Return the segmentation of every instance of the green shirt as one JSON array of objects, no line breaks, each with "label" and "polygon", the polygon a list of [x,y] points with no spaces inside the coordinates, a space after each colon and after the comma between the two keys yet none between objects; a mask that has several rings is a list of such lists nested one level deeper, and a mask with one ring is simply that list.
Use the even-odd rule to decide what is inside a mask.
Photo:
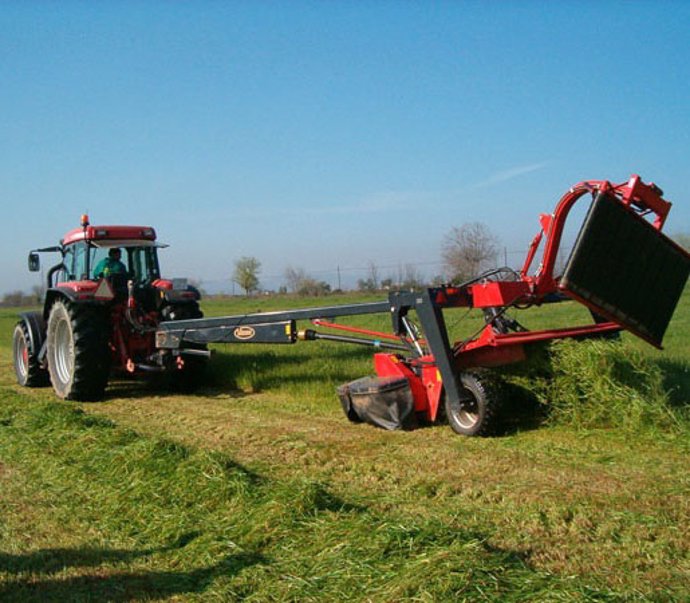
[{"label": "green shirt", "polygon": [[126,266],[119,260],[114,259],[110,257],[106,257],[98,263],[94,271],[95,278],[106,277],[115,274],[127,274]]}]

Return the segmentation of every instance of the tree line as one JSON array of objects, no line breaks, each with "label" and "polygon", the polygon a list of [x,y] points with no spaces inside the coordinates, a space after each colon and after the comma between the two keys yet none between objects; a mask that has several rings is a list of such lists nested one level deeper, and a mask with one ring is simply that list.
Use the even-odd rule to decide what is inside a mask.
[{"label": "tree line", "polygon": [[[357,280],[357,289],[366,292],[395,289],[413,290],[429,285],[435,286],[446,283],[458,284],[473,279],[490,269],[498,267],[499,240],[483,222],[471,222],[450,229],[443,238],[441,248],[441,256],[444,273],[426,280],[413,263],[399,267],[397,275],[381,277],[379,266],[373,261],[368,262],[365,277]],[[304,269],[288,266],[284,272],[285,284],[279,290],[280,294],[289,292],[304,296],[317,296],[331,293],[331,287],[327,282],[318,280],[307,274]],[[245,256],[235,262],[232,280],[243,289],[246,295],[259,291],[261,263],[257,258]],[[683,248],[690,250],[690,233],[676,233],[670,237]]]},{"label": "tree line", "polygon": [[4,294],[0,302],[0,307],[10,307],[33,306],[41,303],[43,299],[45,288],[41,286],[34,286],[29,294],[19,290],[12,291]]},{"label": "tree line", "polygon": [[[471,222],[458,227],[454,227],[444,236],[442,244],[442,258],[445,273],[427,280],[413,264],[407,264],[399,268],[397,275],[382,277],[376,262],[370,261],[367,266],[366,276],[357,281],[357,289],[370,292],[395,288],[414,289],[430,284],[459,283],[475,277],[485,270],[495,267],[499,248],[498,238],[482,222]],[[305,296],[317,296],[331,293],[331,284],[313,278],[303,268],[288,266],[284,273],[285,283],[278,292],[285,293],[289,292]],[[254,256],[243,256],[235,261],[232,279],[248,296],[260,290],[261,262]]]}]

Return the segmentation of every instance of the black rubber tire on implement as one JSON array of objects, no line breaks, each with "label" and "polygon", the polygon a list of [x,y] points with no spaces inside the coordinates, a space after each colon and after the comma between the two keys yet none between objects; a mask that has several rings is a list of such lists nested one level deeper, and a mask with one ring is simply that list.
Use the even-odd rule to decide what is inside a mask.
[{"label": "black rubber tire on implement", "polygon": [[71,303],[66,300],[59,300],[54,303],[50,311],[47,328],[47,359],[51,382],[58,397],[65,399],[83,401],[96,401],[102,398],[107,385],[110,365],[110,353],[108,345],[110,329],[107,312],[104,308],[88,305]]},{"label": "black rubber tire on implement", "polygon": [[483,371],[461,372],[460,377],[463,393],[466,397],[465,401],[452,405],[446,396],[445,403],[445,413],[449,424],[453,431],[461,435],[472,436],[488,436],[493,434],[497,426],[500,396],[498,390],[489,373]]},{"label": "black rubber tire on implement", "polygon": [[17,380],[21,386],[30,387],[39,387],[48,385],[49,381],[48,371],[45,368],[41,367],[37,357],[39,350],[33,350],[28,326],[25,321],[21,320],[16,325],[13,334],[13,356],[14,368]]}]

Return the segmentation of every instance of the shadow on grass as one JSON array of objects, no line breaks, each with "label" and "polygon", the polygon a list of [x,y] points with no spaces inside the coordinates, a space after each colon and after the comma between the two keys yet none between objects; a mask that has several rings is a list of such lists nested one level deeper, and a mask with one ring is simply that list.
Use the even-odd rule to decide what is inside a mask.
[{"label": "shadow on grass", "polygon": [[108,549],[85,547],[76,549],[54,548],[43,549],[27,554],[12,554],[0,552],[0,571],[17,574],[27,572],[50,574],[58,572],[70,567],[93,567],[106,563],[130,562],[135,559],[159,553],[163,553],[183,548],[190,542],[200,535],[197,531],[182,535],[176,542],[166,546],[135,551],[123,549]]},{"label": "shadow on grass", "polygon": [[[179,595],[204,592],[216,577],[232,577],[248,567],[268,562],[262,555],[253,553],[242,553],[228,556],[212,566],[182,572],[164,571],[120,572],[113,570],[111,575],[102,575],[105,570],[99,570],[100,575],[89,575],[50,579],[31,578],[10,581],[0,586],[0,600],[5,601],[122,601],[167,599]],[[93,550],[85,555],[83,551],[76,550],[72,552],[74,559],[86,558],[88,567],[96,565],[95,561],[106,563],[113,560],[113,551],[101,551]],[[143,553],[132,552],[128,554],[137,557]],[[116,551],[114,557],[117,562],[120,552]]]},{"label": "shadow on grass", "polygon": [[680,409],[690,409],[690,366],[686,363],[675,360],[667,359],[657,359],[656,362],[663,372],[664,376],[664,387],[669,393],[669,403],[673,408]]},{"label": "shadow on grass", "polygon": [[339,496],[332,493],[326,485],[319,482],[309,480],[302,483],[297,482],[287,494],[289,498],[285,506],[293,516],[301,521],[316,517],[323,512],[361,515],[369,510],[367,505],[347,501]]},{"label": "shadow on grass", "polygon": [[545,405],[540,404],[535,394],[526,388],[515,384],[503,384],[503,400],[500,410],[500,421],[495,434],[497,437],[514,435],[520,432],[536,430],[544,425],[548,418],[548,411]]},{"label": "shadow on grass", "polygon": [[[248,350],[242,353],[215,353],[202,373],[195,382],[181,386],[168,374],[164,373],[146,376],[134,376],[118,373],[112,375],[104,398],[142,398],[154,395],[172,395],[180,393],[203,396],[226,395],[235,398],[241,398],[249,394],[242,389],[241,383],[250,381],[252,393],[289,388],[294,384],[304,387],[308,385],[329,384],[333,382],[347,382],[364,375],[357,365],[371,359],[371,350],[346,348],[328,351],[328,358],[333,361],[326,371],[321,364],[324,356],[315,349],[313,355],[282,350],[278,353],[272,350],[262,349]],[[373,361],[365,372],[373,373]]]}]

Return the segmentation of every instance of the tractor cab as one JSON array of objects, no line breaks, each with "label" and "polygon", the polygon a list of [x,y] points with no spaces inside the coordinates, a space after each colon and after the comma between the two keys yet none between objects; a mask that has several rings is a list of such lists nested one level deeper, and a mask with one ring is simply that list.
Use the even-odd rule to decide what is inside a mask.
[{"label": "tractor cab", "polygon": [[[107,240],[78,241],[65,246],[62,264],[64,268],[56,275],[58,283],[88,280],[97,280],[101,278],[120,274],[140,285],[150,284],[160,278],[157,251],[158,246],[155,242],[145,241]],[[117,259],[124,267],[122,271],[114,271],[102,268],[108,264],[109,258],[113,258],[116,251],[120,252]]]},{"label": "tractor cab", "polygon": [[[157,252],[158,248],[167,247],[157,242],[155,230],[147,226],[92,226],[87,215],[81,217],[81,225],[67,233],[58,246],[31,251],[29,258],[29,270],[40,271],[39,252],[60,252],[61,260],[49,269],[47,276],[47,288],[54,296],[58,291],[74,300],[94,299],[104,301],[109,299],[124,300],[128,294],[128,288],[132,288],[136,296],[151,310],[155,304],[155,291],[159,289],[170,289],[172,284],[161,279]],[[116,254],[119,268],[113,271]],[[107,281],[107,287],[102,284],[103,280]]]},{"label": "tractor cab", "polygon": [[124,269],[113,273],[126,275],[127,280],[132,280],[137,284],[150,284],[160,278],[157,250],[161,245],[156,242],[156,234],[153,228],[145,226],[93,226],[88,223],[88,216],[82,216],[81,228],[76,228],[69,232],[61,242],[63,253],[63,263],[64,268],[58,276],[58,281],[63,283],[94,280],[110,276],[108,271],[104,272],[98,267],[103,265],[113,250],[120,250],[122,255],[118,259],[124,265]]}]

